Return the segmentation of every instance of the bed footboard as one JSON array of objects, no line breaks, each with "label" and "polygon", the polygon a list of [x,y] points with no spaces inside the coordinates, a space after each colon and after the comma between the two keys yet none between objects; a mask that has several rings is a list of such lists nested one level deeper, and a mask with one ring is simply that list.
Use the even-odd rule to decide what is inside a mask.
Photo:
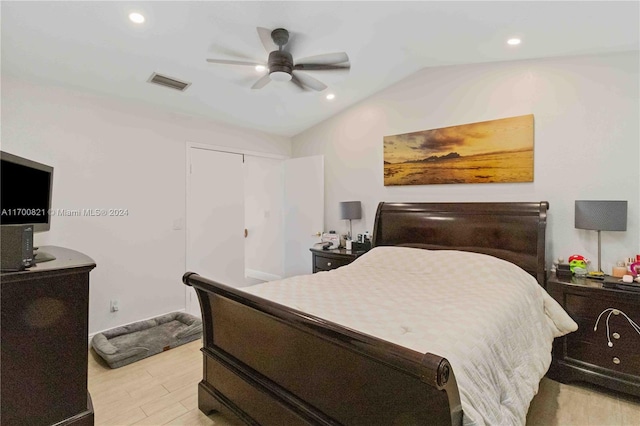
[{"label": "bed footboard", "polygon": [[459,425],[462,421],[460,398],[454,374],[447,359],[429,353],[422,354],[243,292],[188,272],[183,277],[183,282],[196,290],[203,315],[203,379],[199,385],[199,407],[205,414],[213,410],[228,409],[249,424],[274,425],[318,424],[323,425],[418,424],[441,425]]}]

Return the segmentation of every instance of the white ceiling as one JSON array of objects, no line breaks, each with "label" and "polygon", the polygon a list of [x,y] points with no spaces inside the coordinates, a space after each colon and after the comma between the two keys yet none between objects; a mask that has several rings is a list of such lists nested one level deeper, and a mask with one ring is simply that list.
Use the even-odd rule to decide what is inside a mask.
[{"label": "white ceiling", "polygon": [[[293,136],[423,68],[445,65],[635,50],[639,48],[639,3],[604,1],[543,2],[539,1],[441,2],[305,2],[177,2],[19,2],[1,1],[2,73],[154,105],[172,110],[284,136]],[[292,52],[294,59],[318,54],[345,51],[350,56],[351,72],[313,72],[313,76],[330,86],[323,92],[300,92],[293,84],[272,82],[262,90],[250,90],[251,85],[261,76],[251,67],[208,64],[204,58],[245,59],[265,61],[267,56],[255,30],[258,26],[269,28],[284,27],[292,33]],[[153,71],[193,83],[184,93],[145,83]],[[147,19],[144,25],[135,25],[126,18],[133,9],[142,12]],[[506,39],[518,35],[524,41],[516,48],[506,45]],[[324,100],[327,92],[336,93],[336,99],[330,102]]]}]

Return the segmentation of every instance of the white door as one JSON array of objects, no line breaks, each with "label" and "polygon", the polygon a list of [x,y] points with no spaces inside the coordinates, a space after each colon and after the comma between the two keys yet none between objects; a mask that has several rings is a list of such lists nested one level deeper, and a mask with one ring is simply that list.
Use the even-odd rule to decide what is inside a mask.
[{"label": "white door", "polygon": [[283,180],[283,159],[278,159],[245,155],[244,163],[245,181],[245,227],[247,231],[245,242],[245,278],[248,283],[253,282],[272,281],[282,278],[284,263],[283,222],[283,197],[284,193]]},{"label": "white door", "polygon": [[322,232],[324,224],[324,165],[323,156],[312,156],[286,160],[284,164],[284,228],[285,262],[284,273],[286,277],[304,274],[310,274],[312,270],[312,258],[309,249],[316,243],[320,241],[320,237],[315,234]]},{"label": "white door", "polygon": [[[187,251],[186,255],[187,269],[220,283],[236,287],[244,285],[244,198],[243,155],[190,147],[189,152],[189,164],[187,202]],[[199,316],[200,312],[199,304],[193,290],[188,288],[186,308],[187,312]]]}]

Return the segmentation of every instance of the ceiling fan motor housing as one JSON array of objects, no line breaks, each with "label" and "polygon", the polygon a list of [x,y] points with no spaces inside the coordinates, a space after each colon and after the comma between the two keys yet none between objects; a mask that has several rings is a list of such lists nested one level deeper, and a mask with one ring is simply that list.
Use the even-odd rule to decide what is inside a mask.
[{"label": "ceiling fan motor housing", "polygon": [[282,28],[278,28],[274,30],[273,30],[271,34],[271,37],[274,43],[281,48],[283,46],[288,43],[289,37],[289,33],[286,29]]},{"label": "ceiling fan motor housing", "polygon": [[289,74],[291,74],[293,70],[293,61],[292,56],[290,53],[283,51],[274,51],[269,54],[268,63],[269,73],[271,74],[275,72],[283,72]]}]

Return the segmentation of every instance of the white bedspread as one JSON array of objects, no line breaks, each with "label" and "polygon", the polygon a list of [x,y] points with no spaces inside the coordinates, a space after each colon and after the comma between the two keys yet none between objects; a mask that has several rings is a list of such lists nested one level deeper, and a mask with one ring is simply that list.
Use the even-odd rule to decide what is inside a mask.
[{"label": "white bedspread", "polygon": [[430,352],[447,358],[452,365],[460,391],[465,425],[524,425],[530,401],[537,392],[539,383],[551,363],[552,339],[577,329],[577,325],[551,297],[541,288],[533,277],[513,264],[490,256],[466,252],[392,247],[377,247],[350,264],[336,270],[261,284],[242,290],[423,353]]}]

